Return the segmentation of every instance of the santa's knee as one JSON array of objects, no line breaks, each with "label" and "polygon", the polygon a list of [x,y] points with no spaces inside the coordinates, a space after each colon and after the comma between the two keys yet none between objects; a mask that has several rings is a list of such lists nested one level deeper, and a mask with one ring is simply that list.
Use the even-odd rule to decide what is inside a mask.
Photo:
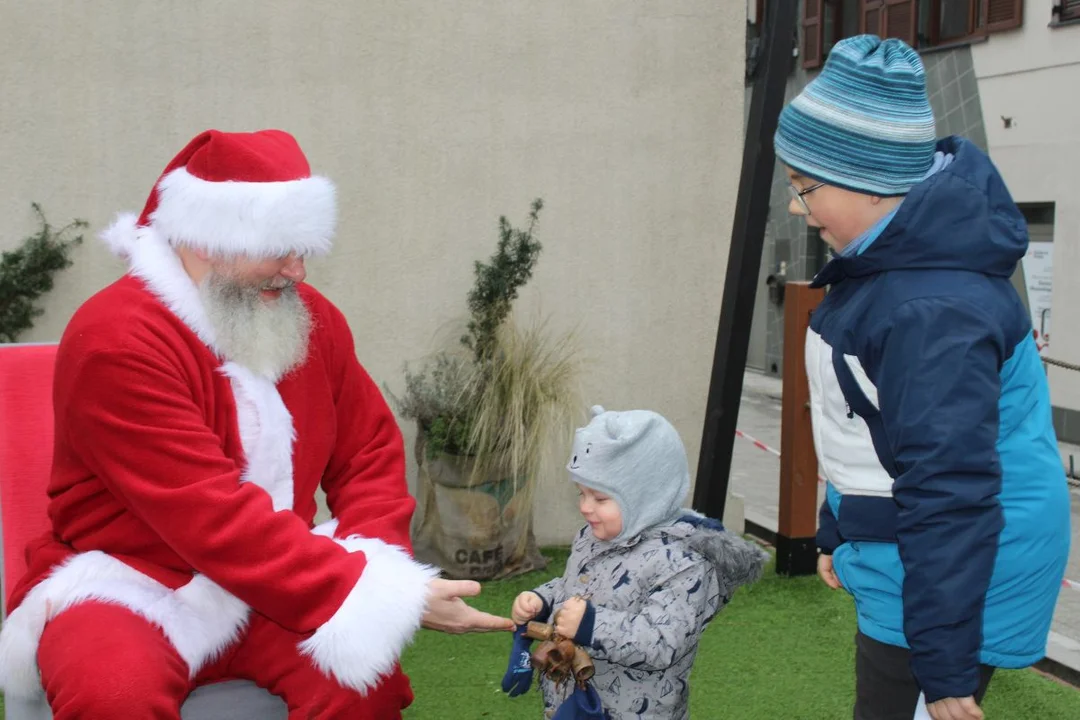
[{"label": "santa's knee", "polygon": [[124,678],[99,666],[93,671],[88,672],[85,679],[68,678],[58,683],[51,683],[46,693],[55,720],[65,720],[79,718],[153,718],[163,720],[180,720],[180,708],[186,692],[174,693],[159,683],[142,682],[139,678]]},{"label": "santa's knee", "polygon": [[[303,717],[316,717],[328,720],[335,720],[347,718],[376,718],[381,716],[374,714],[370,699],[366,699],[354,691],[341,687],[331,681],[311,688],[309,693],[299,708]],[[398,717],[396,714],[385,717]]]},{"label": "santa's knee", "polygon": [[186,665],[157,630],[144,620],[119,607],[92,603],[65,611],[47,625],[38,648],[38,660],[42,685],[55,719],[112,717],[179,718],[179,707],[190,691],[191,686]]},{"label": "santa's knee", "polygon": [[411,689],[401,676],[391,678],[362,694],[354,690],[343,687],[333,680],[318,681],[311,684],[301,705],[301,717],[316,717],[327,720],[399,720],[402,712],[413,700]]}]

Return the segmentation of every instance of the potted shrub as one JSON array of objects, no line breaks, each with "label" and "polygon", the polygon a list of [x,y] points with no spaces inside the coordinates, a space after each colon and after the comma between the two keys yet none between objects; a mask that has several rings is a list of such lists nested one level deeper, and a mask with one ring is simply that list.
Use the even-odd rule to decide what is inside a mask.
[{"label": "potted shrub", "polygon": [[73,262],[71,256],[74,246],[82,244],[83,237],[80,233],[68,238],[69,232],[87,229],[89,223],[78,218],[62,228],[56,229],[48,223],[40,206],[36,203],[31,203],[41,228],[15,249],[0,253],[0,342],[15,343],[21,334],[32,328],[34,320],[45,312],[36,303],[41,296],[51,291],[54,285],[54,274],[71,266]]},{"label": "potted shrub", "polygon": [[388,392],[402,418],[417,422],[416,458],[420,469],[420,521],[414,533],[414,550],[418,558],[441,567],[451,577],[477,579],[503,578],[540,568],[547,564],[536,546],[532,525],[533,503],[538,479],[550,470],[554,443],[568,443],[582,405],[578,389],[579,357],[573,333],[553,334],[544,320],[523,327],[514,317],[513,304],[521,287],[529,280],[542,246],[534,237],[542,200],[533,203],[526,228],[518,230],[500,216],[498,246],[488,262],[475,262],[475,283],[469,293],[467,330],[453,347],[440,350],[416,373],[405,368],[405,391],[401,399]]}]

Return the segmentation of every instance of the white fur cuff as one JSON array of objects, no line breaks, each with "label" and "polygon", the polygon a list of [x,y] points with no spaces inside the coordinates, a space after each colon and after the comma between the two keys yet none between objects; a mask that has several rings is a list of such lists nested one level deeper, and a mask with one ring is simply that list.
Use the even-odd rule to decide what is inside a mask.
[{"label": "white fur cuff", "polygon": [[[363,573],[336,613],[309,638],[298,645],[300,652],[310,658],[318,669],[346,687],[365,693],[393,670],[405,647],[419,627],[427,605],[428,583],[439,574],[437,569],[416,562],[401,548],[379,540],[354,536],[333,539],[350,552],[363,552],[367,560]],[[315,529],[313,533],[332,537],[337,523],[332,521]]]}]

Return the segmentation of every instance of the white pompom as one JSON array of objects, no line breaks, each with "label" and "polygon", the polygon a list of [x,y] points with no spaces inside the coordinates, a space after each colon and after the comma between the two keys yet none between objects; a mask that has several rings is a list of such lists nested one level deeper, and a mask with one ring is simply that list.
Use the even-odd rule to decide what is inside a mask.
[{"label": "white pompom", "polygon": [[101,232],[100,237],[107,245],[113,254],[123,257],[129,256],[138,237],[137,216],[131,213],[124,213],[117,216],[116,220]]}]

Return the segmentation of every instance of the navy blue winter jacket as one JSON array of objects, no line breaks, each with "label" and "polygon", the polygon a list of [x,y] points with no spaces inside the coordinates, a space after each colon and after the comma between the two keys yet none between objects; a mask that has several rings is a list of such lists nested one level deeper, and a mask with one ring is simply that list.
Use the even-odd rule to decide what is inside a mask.
[{"label": "navy blue winter jacket", "polygon": [[929,701],[974,693],[980,662],[1004,668],[1026,667],[1042,658],[1069,551],[1069,495],[1053,428],[1046,376],[1033,339],[1030,318],[1009,279],[1029,244],[1025,222],[989,157],[965,139],[946,138],[937,149],[953,156],[952,163],[911,190],[886,228],[854,256],[833,258],[813,282],[832,288],[812,318],[806,349],[814,436],[821,470],[829,483],[820,516],[819,547],[833,556],[835,572],[856,601],[860,630],[879,641],[912,649],[914,673]]}]

